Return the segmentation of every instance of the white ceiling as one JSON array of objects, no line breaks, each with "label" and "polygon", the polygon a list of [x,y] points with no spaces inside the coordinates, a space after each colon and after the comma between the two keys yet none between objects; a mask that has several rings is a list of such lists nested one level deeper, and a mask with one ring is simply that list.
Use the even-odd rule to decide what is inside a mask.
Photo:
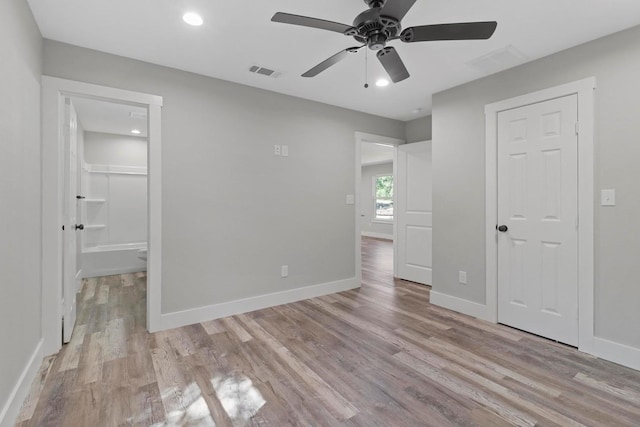
[{"label": "white ceiling", "polygon": [[[488,41],[454,41],[405,44],[398,41],[393,42],[412,76],[408,80],[382,88],[363,89],[365,70],[365,49],[314,78],[301,78],[301,74],[328,57],[357,43],[351,38],[328,31],[270,22],[272,15],[278,11],[314,17],[351,24],[355,16],[367,8],[362,0],[117,0],[28,0],[43,35],[47,38],[235,82],[395,119],[408,120],[431,112],[431,94],[481,77],[487,74],[466,63],[511,45],[528,61],[640,24],[640,0],[418,0],[403,20],[403,27],[441,23],[498,20],[497,32]],[[202,27],[188,27],[181,18],[186,11],[198,11],[206,22]],[[369,50],[369,83],[373,82],[385,72]],[[282,74],[274,79],[248,72],[248,68],[254,64],[277,70]]]},{"label": "white ceiling", "polygon": [[[80,123],[85,131],[108,133],[112,134],[143,137],[147,137],[147,128],[146,109],[141,107],[131,106],[112,102],[83,98],[74,97],[72,100],[74,106]],[[139,130],[141,133],[135,136],[130,132],[135,129]],[[135,113],[135,117],[131,117],[131,113]]]}]

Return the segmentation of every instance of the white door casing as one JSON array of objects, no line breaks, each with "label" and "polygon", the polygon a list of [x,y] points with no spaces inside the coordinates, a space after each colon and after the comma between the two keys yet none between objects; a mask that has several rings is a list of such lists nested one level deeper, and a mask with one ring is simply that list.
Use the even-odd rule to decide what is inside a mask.
[{"label": "white door casing", "polygon": [[70,341],[76,319],[76,280],[77,268],[76,264],[77,236],[78,230],[76,230],[77,218],[77,137],[78,128],[77,117],[73,104],[69,98],[65,98],[65,105],[63,131],[65,156],[63,202],[63,218],[64,222],[63,239],[63,285],[62,289],[63,323],[63,342],[66,343]]},{"label": "white door casing", "polygon": [[394,216],[396,223],[395,257],[397,266],[396,277],[424,284],[431,284],[432,280],[432,164],[431,141],[423,141],[399,146],[397,150],[397,160],[396,175],[394,179],[394,191],[395,197]]},{"label": "white door casing", "polygon": [[[355,161],[354,165],[355,169],[355,189],[360,189],[362,182],[362,170],[361,155],[362,145],[368,143],[374,143],[392,146],[398,146],[404,144],[404,140],[361,132],[355,132]],[[354,213],[355,217],[355,268],[356,279],[360,284],[362,280],[361,237],[360,229],[357,226],[360,220],[360,213],[362,208],[361,204],[362,202],[360,197],[355,197],[355,209]],[[396,275],[397,267],[395,251],[396,245],[396,225],[394,219],[394,230],[393,234],[394,248],[394,276]],[[397,150],[395,150],[393,159],[394,179],[396,175],[397,157]]]},{"label": "white door casing", "polygon": [[151,333],[162,329],[161,296],[162,225],[161,212],[162,201],[161,182],[161,117],[162,97],[154,95],[46,76],[42,76],[42,223],[42,312],[43,354],[48,355],[57,353],[61,347],[61,320],[64,310],[61,303],[63,280],[62,268],[63,234],[61,227],[64,222],[63,212],[64,192],[64,170],[65,166],[62,121],[60,117],[64,115],[64,99],[69,96],[85,97],[134,105],[146,108],[148,115],[148,232],[149,236],[147,270],[147,328]]},{"label": "white door casing", "polygon": [[508,229],[498,231],[498,322],[572,345],[578,344],[578,239],[577,226],[578,183],[577,94],[499,112],[498,117],[498,224]]}]

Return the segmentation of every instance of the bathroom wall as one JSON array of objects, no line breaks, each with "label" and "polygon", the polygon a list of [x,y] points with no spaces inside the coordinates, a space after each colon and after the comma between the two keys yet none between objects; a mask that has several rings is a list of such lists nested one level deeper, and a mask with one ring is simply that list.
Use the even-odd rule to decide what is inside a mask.
[{"label": "bathroom wall", "polygon": [[393,162],[390,162],[377,165],[362,166],[362,174],[360,194],[361,200],[360,229],[362,235],[374,237],[393,239],[393,222],[382,222],[373,220],[375,216],[374,205],[374,189],[373,180],[376,175],[393,174]]},{"label": "bathroom wall", "polygon": [[86,163],[95,164],[105,164],[127,166],[147,167],[147,139],[143,137],[138,137],[96,132],[85,132],[85,148],[84,159]]},{"label": "bathroom wall", "polygon": [[146,270],[146,263],[137,258],[137,249],[146,248],[147,236],[147,140],[145,138],[85,131],[84,136],[84,148],[82,181],[86,198],[83,202],[85,229],[82,235],[82,270],[83,277],[122,273]]}]

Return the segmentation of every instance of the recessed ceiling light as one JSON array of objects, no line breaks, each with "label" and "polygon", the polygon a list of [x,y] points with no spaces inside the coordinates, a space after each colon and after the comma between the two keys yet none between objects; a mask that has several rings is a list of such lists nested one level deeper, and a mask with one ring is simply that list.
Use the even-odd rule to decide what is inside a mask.
[{"label": "recessed ceiling light", "polygon": [[376,86],[380,87],[384,87],[389,85],[389,81],[387,79],[381,78],[376,81]]},{"label": "recessed ceiling light", "polygon": [[416,114],[421,112],[422,110],[422,108],[415,108],[415,109],[411,111],[415,114]]},{"label": "recessed ceiling light", "polygon": [[141,131],[137,129],[133,129],[132,131],[131,129],[131,133],[135,135],[137,135],[141,134]]},{"label": "recessed ceiling light", "polygon": [[192,12],[188,12],[183,15],[183,20],[188,24],[194,26],[201,26],[203,23],[203,19],[199,14]]}]

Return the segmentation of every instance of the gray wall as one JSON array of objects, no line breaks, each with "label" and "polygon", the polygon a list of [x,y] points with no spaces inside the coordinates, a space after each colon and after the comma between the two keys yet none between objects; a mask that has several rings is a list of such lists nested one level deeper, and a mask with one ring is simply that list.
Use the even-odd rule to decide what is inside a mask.
[{"label": "gray wall", "polygon": [[0,120],[0,288],[2,293],[0,299],[0,413],[8,401],[9,396],[41,338],[41,232],[40,211],[41,207],[40,140],[40,89],[42,40],[26,2],[22,0],[2,0],[0,5]]},{"label": "gray wall", "polygon": [[84,159],[86,163],[105,165],[113,165],[147,167],[147,139],[145,138],[86,131],[84,134],[85,141],[84,152]]},{"label": "gray wall", "polygon": [[[479,303],[485,302],[485,279],[484,256],[485,247],[484,224],[485,213],[484,108],[486,104],[592,76],[597,78],[595,125],[596,129],[595,201],[595,292],[596,336],[640,348],[640,310],[638,306],[640,294],[636,271],[640,249],[640,150],[638,124],[640,113],[640,27],[631,29],[435,95],[433,99],[434,227],[434,290]],[[601,188],[614,188],[617,192],[617,207],[603,209],[597,204]],[[465,286],[457,283],[457,270],[467,270],[469,284]]]},{"label": "gray wall", "polygon": [[360,231],[387,235],[391,240],[393,237],[393,223],[371,222],[375,215],[373,191],[373,177],[377,175],[393,173],[393,162],[383,164],[366,166],[362,166],[361,185],[360,195],[361,199]]},{"label": "gray wall", "polygon": [[405,122],[405,139],[406,143],[418,142],[432,139],[432,116],[430,115],[428,116],[422,117],[409,121]]},{"label": "gray wall", "polygon": [[[354,205],[345,205],[345,195],[355,193],[354,132],[358,131],[398,138],[404,138],[405,123],[351,111],[150,64],[46,40],[44,52],[44,74],[52,76],[161,95],[164,99],[162,118],[162,230],[163,248],[162,271],[162,312],[166,313],[348,278],[355,276]],[[272,152],[275,144],[289,145],[289,157],[275,157]],[[289,278],[280,279],[280,267],[289,264]]]}]

